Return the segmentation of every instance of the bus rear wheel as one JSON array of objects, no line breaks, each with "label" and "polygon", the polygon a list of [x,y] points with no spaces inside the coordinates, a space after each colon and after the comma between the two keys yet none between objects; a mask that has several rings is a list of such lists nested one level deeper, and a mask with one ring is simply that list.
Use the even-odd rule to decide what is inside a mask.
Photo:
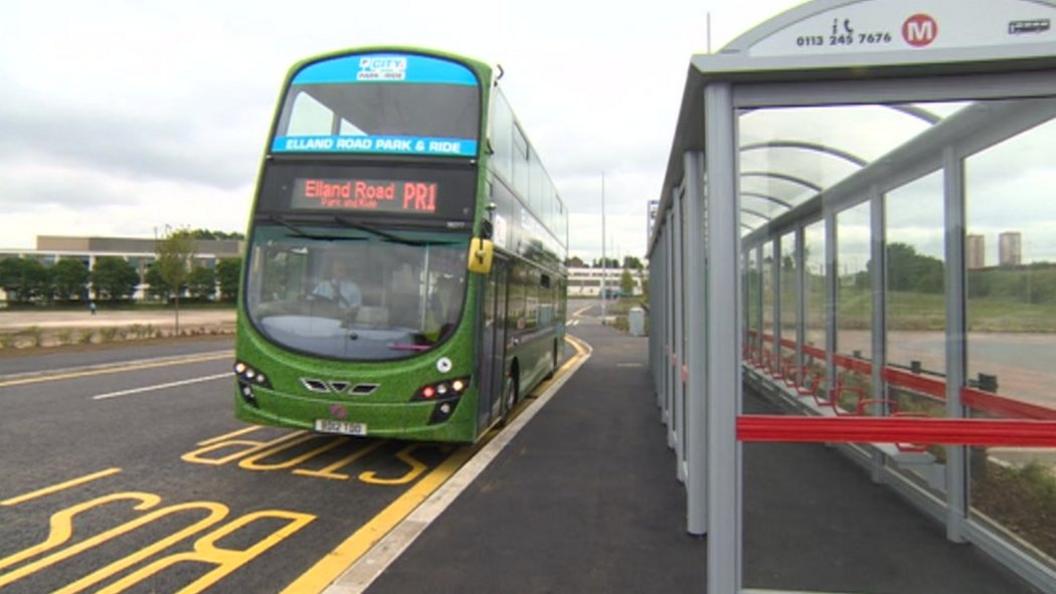
[{"label": "bus rear wheel", "polygon": [[512,418],[513,410],[518,400],[519,394],[519,388],[517,374],[512,374],[508,380],[503,397],[503,402],[505,410],[500,425],[505,427]]}]

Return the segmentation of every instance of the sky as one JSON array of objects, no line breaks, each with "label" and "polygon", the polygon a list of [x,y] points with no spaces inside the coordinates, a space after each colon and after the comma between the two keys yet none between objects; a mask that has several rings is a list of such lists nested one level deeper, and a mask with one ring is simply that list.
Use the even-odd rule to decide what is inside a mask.
[{"label": "sky", "polygon": [[660,192],[690,55],[707,51],[706,21],[710,11],[713,51],[760,22],[800,3],[796,0],[666,0],[627,4],[538,1],[435,2],[395,0],[379,3],[304,0],[300,2],[187,0],[181,2],[8,0],[0,30],[0,248],[33,248],[37,235],[94,235],[150,237],[167,225],[244,232],[262,153],[284,75],[292,64],[311,55],[360,45],[405,44],[442,49],[503,65],[506,94],[571,213],[570,254],[588,258],[600,257],[601,178],[604,173],[609,255],[645,255],[647,202]]}]

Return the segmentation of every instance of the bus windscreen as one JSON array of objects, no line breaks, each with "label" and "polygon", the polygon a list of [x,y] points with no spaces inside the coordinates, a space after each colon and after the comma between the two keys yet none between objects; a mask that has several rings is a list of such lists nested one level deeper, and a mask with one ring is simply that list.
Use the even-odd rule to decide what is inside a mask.
[{"label": "bus windscreen", "polygon": [[271,148],[271,152],[350,153],[475,157],[478,151],[480,92],[476,75],[467,67],[451,60],[420,55],[379,53],[338,57],[308,64],[294,75],[285,97]]}]

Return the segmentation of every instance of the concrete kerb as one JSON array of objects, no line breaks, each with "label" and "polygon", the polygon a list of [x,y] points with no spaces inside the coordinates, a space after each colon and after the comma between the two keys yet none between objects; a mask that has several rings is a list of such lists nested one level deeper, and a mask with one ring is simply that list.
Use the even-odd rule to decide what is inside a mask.
[{"label": "concrete kerb", "polygon": [[406,518],[402,521],[365,554],[357,560],[325,590],[323,594],[358,594],[364,592],[426,529],[487,467],[590,357],[593,351],[592,347],[581,339],[565,336],[577,350],[577,356],[567,362],[541,394],[527,401],[527,405],[506,428],[499,432],[489,441],[460,469]]}]

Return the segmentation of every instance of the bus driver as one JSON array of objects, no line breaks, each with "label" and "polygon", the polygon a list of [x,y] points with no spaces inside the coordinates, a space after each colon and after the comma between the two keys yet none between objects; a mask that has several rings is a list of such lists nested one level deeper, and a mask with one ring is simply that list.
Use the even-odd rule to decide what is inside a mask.
[{"label": "bus driver", "polygon": [[313,297],[322,298],[330,301],[342,308],[356,310],[362,305],[362,296],[358,284],[352,280],[354,275],[347,261],[336,256],[331,262],[329,277],[320,279],[312,293]]}]

